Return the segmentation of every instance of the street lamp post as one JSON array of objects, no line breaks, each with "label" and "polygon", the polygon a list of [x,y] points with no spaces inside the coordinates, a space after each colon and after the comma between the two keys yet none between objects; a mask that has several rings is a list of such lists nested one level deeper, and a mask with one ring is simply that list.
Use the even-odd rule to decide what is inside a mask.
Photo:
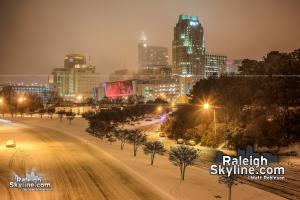
[{"label": "street lamp post", "polygon": [[[22,107],[23,102],[25,99],[25,97],[19,97],[18,100],[19,105],[17,105],[17,108],[20,109],[20,113],[21,117],[23,117],[23,114],[21,109],[20,108]],[[18,111],[19,110],[15,111],[18,112]],[[17,117],[17,114],[16,115]]]},{"label": "street lamp post", "polygon": [[2,117],[4,117],[4,110],[2,109],[4,109],[2,105],[3,103],[4,102],[2,96],[0,99],[0,109],[2,113]]},{"label": "street lamp post", "polygon": [[209,105],[211,104],[206,103],[204,105],[203,103],[203,108],[207,110],[211,108],[212,106],[213,110],[213,116],[214,126],[214,130],[215,138],[217,136],[216,123],[216,107],[214,106]]}]

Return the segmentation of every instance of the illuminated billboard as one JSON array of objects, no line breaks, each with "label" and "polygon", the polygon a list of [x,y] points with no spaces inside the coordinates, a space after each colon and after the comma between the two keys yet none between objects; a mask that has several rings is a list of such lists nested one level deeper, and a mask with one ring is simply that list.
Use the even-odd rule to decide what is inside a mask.
[{"label": "illuminated billboard", "polygon": [[130,80],[126,81],[122,81],[110,82],[105,83],[105,95],[106,97],[114,99],[115,98],[129,96],[133,95],[133,82]]}]

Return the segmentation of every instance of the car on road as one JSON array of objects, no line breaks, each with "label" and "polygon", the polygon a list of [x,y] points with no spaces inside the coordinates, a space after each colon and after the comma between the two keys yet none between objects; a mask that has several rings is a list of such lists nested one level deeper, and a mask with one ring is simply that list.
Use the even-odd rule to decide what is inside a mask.
[{"label": "car on road", "polygon": [[297,156],[298,155],[297,152],[293,151],[288,151],[290,152],[283,153],[283,156]]},{"label": "car on road", "polygon": [[181,139],[177,139],[177,144],[184,144],[184,140],[180,138]]},{"label": "car on road", "polygon": [[114,142],[118,139],[114,136],[110,136],[108,139],[109,142]]},{"label": "car on road", "polygon": [[89,127],[87,129],[86,127],[86,132],[94,134],[92,133],[94,133],[92,129]]},{"label": "car on road", "polygon": [[145,121],[152,121],[152,119],[150,118],[146,118]]},{"label": "car on road", "polygon": [[166,137],[166,134],[163,132],[159,132],[159,137]]},{"label": "car on road", "polygon": [[185,144],[191,146],[195,146],[196,144],[197,143],[193,140],[189,140],[185,142]]},{"label": "car on road", "polygon": [[8,148],[12,148],[16,147],[16,142],[13,140],[8,140],[6,143],[6,147]]}]

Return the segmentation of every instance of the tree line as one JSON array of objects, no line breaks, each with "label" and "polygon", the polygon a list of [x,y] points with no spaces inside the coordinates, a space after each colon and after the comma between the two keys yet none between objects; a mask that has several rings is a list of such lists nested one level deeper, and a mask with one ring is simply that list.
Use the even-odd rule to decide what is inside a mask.
[{"label": "tree line", "polygon": [[[201,80],[194,85],[190,98],[190,105],[186,105],[179,108],[167,121],[162,128],[168,133],[170,137],[176,138],[180,137],[187,138],[192,138],[204,145],[213,146],[218,146],[222,145],[234,149],[239,148],[245,148],[248,144],[255,145],[259,147],[275,147],[279,148],[290,144],[299,141],[300,125],[300,49],[289,53],[285,53],[274,51],[267,54],[261,61],[245,59],[239,67],[240,75],[232,75],[217,77],[213,77]],[[217,129],[215,136],[213,125],[213,111],[216,115]],[[207,111],[200,106],[207,102],[213,106]]]},{"label": "tree line", "polygon": [[[179,168],[181,180],[185,180],[185,176],[187,167],[194,165],[200,154],[199,150],[195,148],[184,145],[179,145],[172,147],[168,150],[167,150],[162,142],[158,140],[148,140],[145,134],[144,135],[140,129],[132,129],[120,128],[120,125],[128,122],[128,119],[135,121],[141,119],[141,117],[154,111],[154,107],[147,105],[136,105],[131,107],[127,107],[123,109],[111,109],[99,111],[97,113],[91,112],[84,113],[83,117],[89,121],[89,126],[86,130],[89,134],[102,140],[106,139],[111,144],[117,141],[119,141],[121,151],[123,151],[126,144],[131,144],[133,156],[136,157],[139,149],[143,149],[144,154],[149,156],[150,160],[150,165],[154,165],[155,158],[159,155],[163,155],[167,154],[170,162],[175,166]],[[226,184],[229,190],[229,197],[231,194],[231,189],[234,184],[236,184],[236,177],[230,176],[231,177],[223,176],[219,176],[219,183]]]},{"label": "tree line", "polygon": [[[130,106],[122,108],[114,108],[105,110],[101,110],[97,112],[87,112],[82,115],[89,122],[89,126],[87,130],[90,134],[101,139],[106,138],[111,144],[117,140],[121,141],[120,142],[120,149],[123,150],[126,143],[132,144],[133,150],[133,156],[137,156],[138,149],[143,147],[144,153],[150,156],[150,164],[153,165],[154,161],[156,155],[163,155],[166,151],[163,143],[159,141],[155,140],[148,141],[146,135],[137,129],[131,129],[119,128],[119,125],[133,121],[137,121],[143,117],[147,114],[155,113],[157,106],[152,104],[137,104],[139,105]],[[186,166],[193,165],[195,161],[199,156],[198,151],[193,148],[184,145],[177,147],[172,147],[169,152],[169,158],[171,162],[175,165],[180,167],[182,181],[184,177]]]}]

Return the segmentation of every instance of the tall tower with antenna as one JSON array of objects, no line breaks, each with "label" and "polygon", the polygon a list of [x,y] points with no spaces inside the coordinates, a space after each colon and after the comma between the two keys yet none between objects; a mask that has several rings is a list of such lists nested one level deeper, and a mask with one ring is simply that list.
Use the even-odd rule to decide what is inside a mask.
[{"label": "tall tower with antenna", "polygon": [[147,40],[146,36],[144,32],[143,31],[139,41],[138,46],[138,61],[139,69],[143,69],[147,67],[147,62],[148,58],[147,53],[147,46],[148,48]]}]

